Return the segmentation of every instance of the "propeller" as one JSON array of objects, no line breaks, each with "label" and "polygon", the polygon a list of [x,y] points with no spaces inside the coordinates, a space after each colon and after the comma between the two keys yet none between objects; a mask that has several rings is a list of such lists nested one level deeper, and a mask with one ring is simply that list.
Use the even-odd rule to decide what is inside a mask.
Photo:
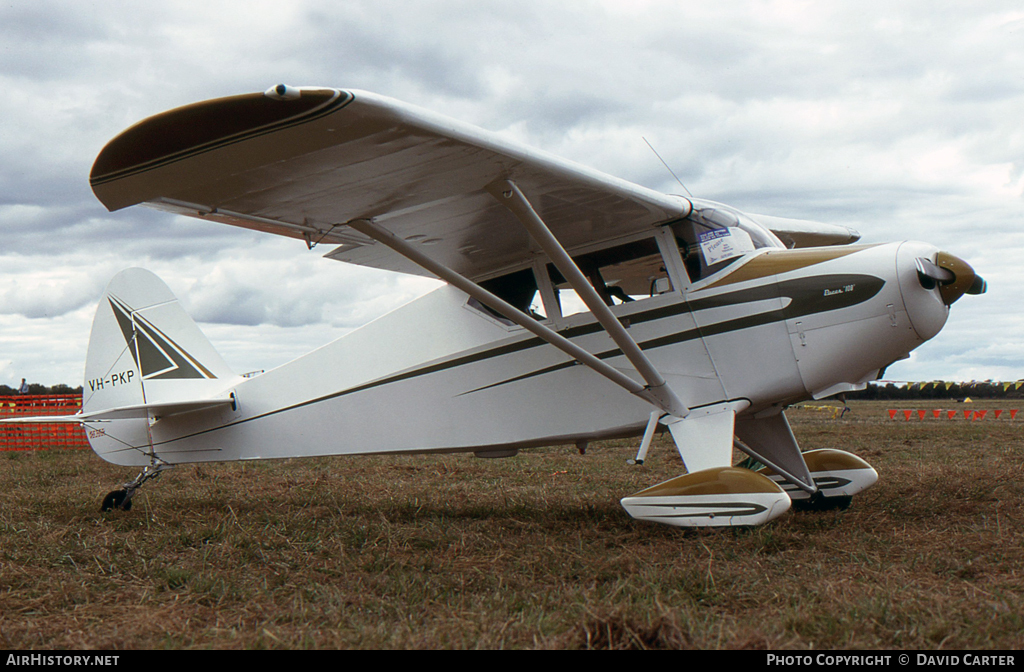
[{"label": "propeller", "polygon": [[978,295],[987,292],[987,284],[985,280],[976,274],[973,268],[960,258],[945,252],[938,252],[935,262],[923,257],[918,257],[915,261],[919,282],[927,291],[938,287],[941,298],[947,306],[952,304],[964,294]]}]

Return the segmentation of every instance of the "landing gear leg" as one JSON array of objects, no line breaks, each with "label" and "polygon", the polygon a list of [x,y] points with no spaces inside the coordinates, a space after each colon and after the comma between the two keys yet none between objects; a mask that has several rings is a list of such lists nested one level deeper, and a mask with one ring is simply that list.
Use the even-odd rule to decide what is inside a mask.
[{"label": "landing gear leg", "polygon": [[659,422],[662,413],[658,411],[652,411],[639,449],[636,458],[631,460],[627,460],[627,464],[634,465],[642,465],[645,460]]},{"label": "landing gear leg", "polygon": [[157,478],[165,470],[173,466],[165,463],[156,463],[145,468],[132,482],[124,484],[122,488],[111,492],[104,498],[101,507],[101,511],[105,512],[115,509],[127,511],[131,509],[133,496],[144,482]]}]

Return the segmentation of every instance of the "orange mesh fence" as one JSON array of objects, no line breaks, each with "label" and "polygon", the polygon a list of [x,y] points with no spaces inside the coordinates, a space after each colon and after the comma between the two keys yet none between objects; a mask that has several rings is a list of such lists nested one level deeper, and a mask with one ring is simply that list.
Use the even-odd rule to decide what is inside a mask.
[{"label": "orange mesh fence", "polygon": [[[83,427],[76,423],[32,423],[28,424],[0,424],[0,451],[67,449],[82,449],[90,447]],[[0,396],[0,418],[52,415],[70,415],[80,412],[82,400],[81,394],[47,394],[45,395],[20,395]]]}]

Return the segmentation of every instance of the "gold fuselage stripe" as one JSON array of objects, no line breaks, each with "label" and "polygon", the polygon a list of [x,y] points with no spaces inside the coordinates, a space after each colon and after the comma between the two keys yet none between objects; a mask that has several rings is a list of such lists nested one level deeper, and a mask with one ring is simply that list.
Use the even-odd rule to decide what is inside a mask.
[{"label": "gold fuselage stripe", "polygon": [[877,245],[872,244],[829,247],[822,247],[788,250],[772,250],[756,257],[723,278],[701,289],[710,289],[746,281],[785,273],[846,256]]}]

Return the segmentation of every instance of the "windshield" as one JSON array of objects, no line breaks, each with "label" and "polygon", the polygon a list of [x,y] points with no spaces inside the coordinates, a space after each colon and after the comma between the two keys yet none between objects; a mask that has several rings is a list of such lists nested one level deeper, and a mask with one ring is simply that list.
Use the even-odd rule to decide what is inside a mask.
[{"label": "windshield", "polygon": [[774,248],[785,249],[784,244],[771,232],[740,211],[718,203],[694,198],[692,212],[687,218],[672,225],[690,279],[694,282],[721,270],[751,251],[763,248]]}]

